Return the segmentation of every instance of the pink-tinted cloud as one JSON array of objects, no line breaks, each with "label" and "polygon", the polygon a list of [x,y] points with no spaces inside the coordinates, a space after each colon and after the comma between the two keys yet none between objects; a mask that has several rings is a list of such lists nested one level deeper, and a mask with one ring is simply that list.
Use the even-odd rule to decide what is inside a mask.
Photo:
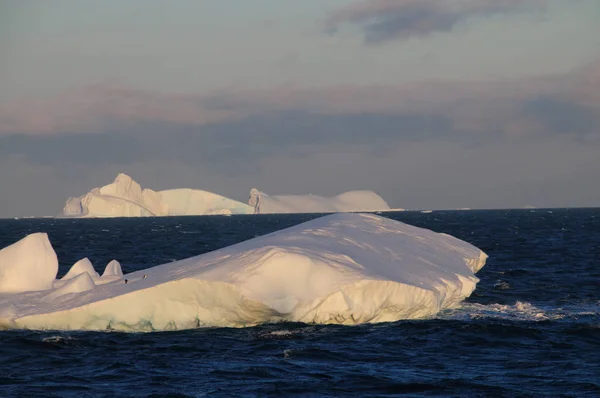
[{"label": "pink-tinted cloud", "polygon": [[587,65],[579,71],[579,73],[570,76],[568,80],[568,91],[566,95],[567,99],[581,103],[593,107],[600,108],[600,58]]},{"label": "pink-tinted cloud", "polygon": [[524,135],[545,132],[569,133],[578,132],[587,134],[600,128],[600,60],[565,75],[503,81],[431,81],[398,86],[340,86],[317,88],[306,88],[287,86],[265,91],[228,89],[215,93],[193,95],[171,94],[136,89],[114,84],[98,84],[50,98],[0,104],[0,134],[22,133],[37,134],[98,132],[115,126],[140,122],[156,122],[200,126],[243,119],[247,117],[291,110],[323,115],[355,115],[359,114],[410,115],[422,118],[443,118],[456,131],[478,133],[491,131],[513,135]]},{"label": "pink-tinted cloud", "polygon": [[28,133],[39,134],[59,132],[79,132],[100,131],[114,122],[126,122],[157,121],[200,125],[217,122],[234,118],[243,114],[210,102],[210,97],[178,94],[166,94],[154,91],[135,89],[111,82],[87,86],[81,89],[68,91],[54,97],[47,98],[25,99],[8,103],[0,103],[0,133]]},{"label": "pink-tinted cloud", "polygon": [[325,32],[335,33],[342,24],[353,24],[358,25],[363,29],[365,44],[372,45],[380,44],[395,39],[404,39],[427,36],[436,32],[449,32],[457,25],[471,18],[488,16],[543,8],[546,0],[377,0],[365,0],[342,7],[336,10],[328,17],[325,23]]}]

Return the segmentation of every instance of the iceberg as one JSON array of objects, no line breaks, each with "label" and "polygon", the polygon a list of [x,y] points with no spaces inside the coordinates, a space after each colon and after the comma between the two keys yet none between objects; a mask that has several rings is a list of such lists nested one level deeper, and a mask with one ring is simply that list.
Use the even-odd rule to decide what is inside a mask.
[{"label": "iceberg", "polygon": [[120,173],[112,183],[92,190],[81,196],[68,198],[63,209],[63,216],[68,217],[88,218],[113,217],[136,217],[159,216],[235,214],[251,214],[255,211],[251,206],[210,192],[192,189],[177,189],[158,191],[143,188],[128,175]]},{"label": "iceberg", "polygon": [[0,286],[10,288],[0,291],[0,327],[29,329],[151,331],[174,330],[201,327],[241,327],[282,321],[349,325],[431,317],[440,311],[457,305],[472,293],[478,281],[475,274],[485,263],[487,255],[475,246],[448,235],[412,226],[372,214],[339,213],[326,216],[208,253],[124,275],[118,262],[111,262],[100,278],[87,259],[77,262],[62,280],[56,280],[56,257],[45,234],[34,234],[0,251]]},{"label": "iceberg", "polygon": [[248,205],[219,195],[211,192],[192,189],[174,189],[170,190],[159,191],[163,202],[167,204],[168,215],[219,215],[242,214],[252,214],[255,210]]},{"label": "iceberg", "polygon": [[362,212],[389,211],[390,207],[379,195],[372,191],[364,190],[349,191],[333,197],[325,197],[314,195],[269,195],[254,188],[250,192],[248,204],[253,207],[255,214],[282,213],[324,213],[347,212]]},{"label": "iceberg", "polygon": [[97,281],[100,277],[94,268],[90,260],[87,257],[80,260],[73,265],[70,269],[66,275],[61,278],[61,281],[66,281],[74,278],[84,273],[89,274],[93,281]]},{"label": "iceberg", "polygon": [[133,217],[164,216],[208,215],[253,214],[278,213],[324,213],[390,211],[389,205],[375,192],[364,190],[351,191],[330,198],[313,195],[268,195],[254,188],[250,192],[249,205],[208,191],[186,188],[157,191],[142,187],[128,175],[120,173],[112,183],[92,190],[78,197],[68,197],[61,215],[65,217],[82,218]]}]

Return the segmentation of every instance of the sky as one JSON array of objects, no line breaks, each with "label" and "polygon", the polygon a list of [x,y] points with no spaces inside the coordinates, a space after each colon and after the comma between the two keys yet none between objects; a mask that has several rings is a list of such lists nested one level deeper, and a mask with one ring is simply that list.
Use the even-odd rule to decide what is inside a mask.
[{"label": "sky", "polygon": [[120,171],[129,174],[144,187],[155,189],[199,188],[246,202],[251,187],[272,194],[306,194],[333,195],[353,189],[373,189],[392,206],[411,209],[558,207],[600,206],[600,2],[594,0],[181,0],[3,0],[0,9],[0,217],[59,215],[66,199],[111,182]]}]

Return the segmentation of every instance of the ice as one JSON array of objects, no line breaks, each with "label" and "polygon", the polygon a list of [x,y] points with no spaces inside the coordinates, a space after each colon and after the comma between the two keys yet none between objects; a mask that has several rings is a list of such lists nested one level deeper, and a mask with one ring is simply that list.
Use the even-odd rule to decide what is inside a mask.
[{"label": "ice", "polygon": [[[99,281],[95,282],[88,271],[82,272],[54,290],[46,277],[45,292],[0,294],[0,328],[113,330],[132,331],[174,330],[207,326],[238,327],[284,321],[324,324],[360,324],[430,317],[447,308],[453,308],[474,291],[478,279],[474,274],[485,264],[486,254],[470,244],[450,236],[419,228],[372,214],[339,213],[327,216],[209,253],[120,276],[120,266],[111,263]],[[36,259],[48,255],[47,251],[37,250],[8,257],[11,268],[26,265],[22,258]],[[56,276],[56,262],[43,272]],[[27,272],[20,282],[26,284],[35,275]],[[11,283],[16,292],[24,290],[19,284]],[[115,279],[103,282],[105,276]],[[90,268],[79,265],[79,270]]]},{"label": "ice", "polygon": [[171,190],[159,191],[163,202],[166,204],[169,215],[214,215],[245,214],[252,214],[255,210],[250,206],[245,204],[207,191],[188,189],[173,189]]},{"label": "ice", "polygon": [[588,317],[597,320],[600,315],[600,302],[591,302],[587,301],[576,304],[561,306],[555,306],[550,304],[535,305],[529,302],[517,301],[513,304],[500,304],[496,303],[487,305],[476,303],[463,303],[458,307],[442,314],[443,319],[463,320],[482,319],[494,319],[531,322],[565,320],[572,322],[579,322],[583,321]]},{"label": "ice", "polygon": [[347,212],[382,211],[390,210],[389,205],[378,195],[374,192],[365,190],[351,191],[330,198],[314,195],[269,195],[254,188],[250,191],[249,201],[249,205],[253,206],[255,214],[282,213],[314,213]]},{"label": "ice", "polygon": [[68,198],[63,209],[62,216],[84,218],[166,216],[191,215],[219,215],[273,213],[319,213],[377,211],[391,211],[389,205],[378,195],[371,191],[364,190],[350,191],[330,198],[314,195],[268,195],[256,189],[250,191],[249,205],[208,191],[186,188],[155,191],[148,188],[144,189],[128,175],[120,173],[112,183],[99,188],[95,188],[81,196]]},{"label": "ice", "polygon": [[68,199],[63,211],[64,216],[77,217],[129,217],[156,216],[166,214],[166,207],[160,202],[160,196],[157,192],[147,189],[142,190],[140,185],[127,175],[120,173],[112,183],[99,188],[95,188],[83,196],[76,198],[72,197]]},{"label": "ice", "polygon": [[14,293],[43,290],[52,288],[58,269],[58,262],[57,257],[50,243],[46,233],[35,233],[29,235],[17,242],[0,250],[0,293]]},{"label": "ice", "polygon": [[225,214],[253,214],[253,208],[245,204],[210,192],[190,189],[179,189],[160,191],[154,191],[150,189],[144,189],[128,175],[120,173],[112,183],[99,188],[95,188],[80,197],[69,197],[63,209],[63,216],[84,218],[97,217],[133,217],[187,215]]},{"label": "ice", "polygon": [[120,264],[117,260],[111,260],[107,265],[104,272],[102,276],[103,278],[108,277],[119,277],[123,276],[123,273]]},{"label": "ice", "polygon": [[52,300],[65,295],[86,292],[94,289],[96,286],[91,276],[88,272],[83,272],[66,281],[66,282],[50,292],[45,298]]},{"label": "ice", "polygon": [[76,262],[65,275],[60,281],[66,281],[80,275],[80,274],[87,273],[94,280],[98,280],[100,277],[94,268],[90,260],[86,257]]}]

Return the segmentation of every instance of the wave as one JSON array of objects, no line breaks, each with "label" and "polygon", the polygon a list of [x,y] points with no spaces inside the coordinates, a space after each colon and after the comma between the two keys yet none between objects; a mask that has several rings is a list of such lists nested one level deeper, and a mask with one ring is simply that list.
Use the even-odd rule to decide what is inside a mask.
[{"label": "wave", "polygon": [[457,308],[445,311],[439,314],[438,319],[465,320],[485,319],[487,318],[516,321],[526,321],[533,322],[562,320],[573,321],[581,320],[586,321],[597,319],[599,322],[598,327],[600,327],[600,301],[562,306],[535,305],[524,301],[516,301],[513,305],[497,304],[490,304],[486,305],[475,303],[463,303]]}]

